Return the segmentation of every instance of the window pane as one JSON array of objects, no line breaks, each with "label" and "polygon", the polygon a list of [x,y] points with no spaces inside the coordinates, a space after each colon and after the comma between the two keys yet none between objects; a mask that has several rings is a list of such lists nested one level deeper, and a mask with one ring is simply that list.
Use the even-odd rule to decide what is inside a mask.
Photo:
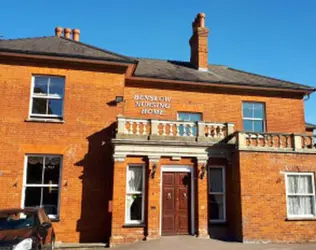
[{"label": "window pane", "polygon": [[178,115],[178,120],[183,121],[190,121],[190,117],[189,113],[183,113],[179,112]]},{"label": "window pane", "polygon": [[27,161],[27,174],[26,183],[29,184],[42,184],[43,163],[43,157],[36,157],[28,156]]},{"label": "window pane", "polygon": [[254,127],[254,131],[252,132],[264,132],[264,123],[263,121],[259,121],[255,120],[257,121],[253,121]]},{"label": "window pane", "polygon": [[289,196],[288,199],[288,210],[290,215],[313,215],[314,213],[314,200],[313,202],[314,197],[310,196],[299,196],[301,197],[293,196]]},{"label": "window pane", "polygon": [[47,214],[56,215],[57,215],[58,201],[58,188],[56,187],[44,187],[43,190],[43,199],[42,208],[43,206]]},{"label": "window pane", "polygon": [[252,118],[253,116],[253,104],[251,103],[244,102],[243,105],[243,117]]},{"label": "window pane", "polygon": [[223,195],[209,195],[209,219],[214,220],[223,220],[224,218],[224,210],[223,199]]},{"label": "window pane", "polygon": [[179,112],[178,115],[178,120],[183,121],[201,121],[201,115],[202,117],[201,113],[195,113],[183,112]]},{"label": "window pane", "polygon": [[210,184],[209,182],[210,192],[223,192],[223,178],[222,174],[223,169],[219,168],[210,168],[209,176]]},{"label": "window pane", "polygon": [[62,108],[63,100],[59,100],[49,99],[48,102],[48,114],[51,114],[61,116],[62,114]]},{"label": "window pane", "polygon": [[142,192],[143,178],[143,167],[135,166],[130,166],[128,167],[127,178],[127,191],[130,192]]},{"label": "window pane", "polygon": [[45,159],[45,163],[44,180],[44,184],[58,184],[59,182],[60,164],[61,157],[46,157]]},{"label": "window pane", "polygon": [[244,131],[251,132],[253,132],[253,121],[249,120],[243,120],[243,127]]},{"label": "window pane", "polygon": [[190,121],[201,121],[201,114],[199,113],[191,113],[190,116]]},{"label": "window pane", "polygon": [[63,96],[64,88],[64,78],[60,77],[52,77],[50,78],[49,93],[51,95],[57,95],[62,97]]},{"label": "window pane", "polygon": [[253,104],[254,114],[254,118],[259,118],[264,119],[264,105],[261,103],[255,103]]},{"label": "window pane", "polygon": [[41,196],[41,188],[39,187],[27,187],[25,190],[25,200],[24,205],[25,207],[29,207],[40,206]]},{"label": "window pane", "polygon": [[297,193],[302,194],[311,194],[313,193],[312,186],[312,176],[308,175],[288,175],[288,184],[287,182],[288,188],[288,192],[293,194]]},{"label": "window pane", "polygon": [[47,91],[48,89],[48,78],[46,77],[40,77],[36,76],[38,77],[34,77],[34,93],[38,94],[42,94],[45,95],[49,92]]},{"label": "window pane", "polygon": [[42,98],[33,98],[33,101],[32,114],[46,114],[47,100],[48,99]]},{"label": "window pane", "polygon": [[132,195],[127,195],[127,220],[130,221],[135,221],[133,220],[141,221],[142,219],[142,195],[140,194],[136,194]]}]

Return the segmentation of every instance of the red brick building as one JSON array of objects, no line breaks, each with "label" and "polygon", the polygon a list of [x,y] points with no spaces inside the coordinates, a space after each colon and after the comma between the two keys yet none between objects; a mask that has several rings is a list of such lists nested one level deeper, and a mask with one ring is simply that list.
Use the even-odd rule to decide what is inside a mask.
[{"label": "red brick building", "polygon": [[313,132],[314,125],[304,123],[304,97],[310,95],[315,89],[304,85],[276,79],[208,63],[208,30],[205,26],[205,14],[198,14],[192,25],[193,34],[190,40],[191,58],[189,62],[134,58],[127,57],[80,42],[80,30],[56,28],[56,36],[7,40],[0,40],[0,111],[1,115],[0,126],[0,187],[1,193],[0,208],[35,206],[43,206],[53,220],[58,242],[108,242],[114,245],[171,235],[185,234],[249,242],[301,242],[316,241],[315,181],[316,161],[316,149]]}]

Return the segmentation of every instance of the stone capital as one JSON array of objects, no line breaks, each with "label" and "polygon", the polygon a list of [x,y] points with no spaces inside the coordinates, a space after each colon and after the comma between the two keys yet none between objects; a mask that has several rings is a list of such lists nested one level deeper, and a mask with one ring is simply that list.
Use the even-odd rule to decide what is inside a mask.
[{"label": "stone capital", "polygon": [[149,163],[158,163],[160,160],[161,156],[159,155],[148,155]]},{"label": "stone capital", "polygon": [[197,163],[198,165],[207,164],[208,158],[202,157],[197,157]]},{"label": "stone capital", "polygon": [[126,155],[124,155],[114,154],[113,156],[114,162],[124,162],[126,157]]}]

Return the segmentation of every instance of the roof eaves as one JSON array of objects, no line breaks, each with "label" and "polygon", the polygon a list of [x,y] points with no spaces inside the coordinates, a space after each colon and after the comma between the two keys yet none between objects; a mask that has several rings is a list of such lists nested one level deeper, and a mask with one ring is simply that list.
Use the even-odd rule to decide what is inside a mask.
[{"label": "roof eaves", "polygon": [[229,67],[227,67],[227,69],[242,73],[259,77],[267,79],[274,80],[285,83],[288,83],[302,87],[299,89],[303,89],[315,91],[316,89],[313,88],[313,87],[306,85],[293,82],[279,79],[278,78],[270,77],[255,73],[249,72],[242,70],[237,69]]},{"label": "roof eaves", "polygon": [[6,49],[4,49],[0,48],[0,52],[8,52],[21,54],[36,55],[41,55],[52,56],[68,58],[88,59],[92,60],[105,61],[114,62],[131,64],[135,63],[135,62],[128,60],[119,60],[110,58],[98,57],[93,57],[77,55],[72,55],[60,53],[39,52],[37,52],[24,50]]}]

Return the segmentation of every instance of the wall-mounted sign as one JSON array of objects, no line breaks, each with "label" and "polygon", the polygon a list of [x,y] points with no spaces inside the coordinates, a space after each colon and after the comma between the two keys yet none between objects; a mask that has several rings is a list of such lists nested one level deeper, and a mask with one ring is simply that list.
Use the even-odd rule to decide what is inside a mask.
[{"label": "wall-mounted sign", "polygon": [[151,114],[162,115],[164,111],[165,110],[170,108],[171,104],[171,97],[166,96],[146,95],[134,95],[135,107],[140,108],[141,108],[141,114]]}]

